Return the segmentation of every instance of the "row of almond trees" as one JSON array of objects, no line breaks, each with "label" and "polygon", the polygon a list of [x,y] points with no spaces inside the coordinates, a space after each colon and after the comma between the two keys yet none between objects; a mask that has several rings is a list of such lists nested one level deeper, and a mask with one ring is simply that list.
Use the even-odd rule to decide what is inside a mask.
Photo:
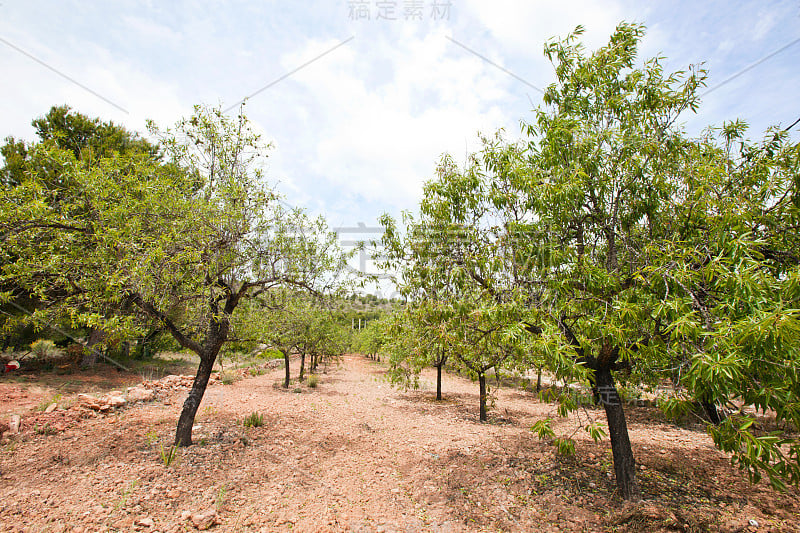
[{"label": "row of almond trees", "polygon": [[[480,382],[481,420],[486,418],[486,371],[544,365],[559,381],[590,385],[604,408],[619,494],[626,499],[640,498],[633,454],[616,379],[623,370],[634,383],[653,383],[669,377],[675,385],[675,394],[664,405],[673,412],[701,403],[716,424],[709,428],[715,443],[756,482],[764,473],[776,487],[800,482],[800,231],[800,147],[780,128],[770,129],[758,143],[746,139],[746,125],[736,120],[691,139],[679,125],[679,116],[697,110],[706,73],[699,69],[665,74],[659,58],[638,61],[636,56],[643,26],[621,23],[606,46],[588,54],[579,42],[581,27],[565,39],[548,42],[544,50],[554,67],[557,81],[548,87],[531,123],[522,123],[523,139],[509,142],[501,134],[483,139],[483,148],[459,168],[448,155],[442,158],[434,180],[427,183],[417,217],[407,215],[403,231],[391,217],[383,217],[386,267],[397,272],[399,286],[412,305],[386,329],[389,340],[386,349],[397,371],[414,375],[423,364],[435,364],[444,358],[468,371]],[[773,412],[780,430],[768,431],[754,412]],[[560,396],[562,415],[579,408],[571,394]],[[584,428],[598,440],[606,430],[590,422]],[[541,436],[554,435],[546,419],[535,427]],[[727,418],[718,415],[720,405],[731,410]]]}]

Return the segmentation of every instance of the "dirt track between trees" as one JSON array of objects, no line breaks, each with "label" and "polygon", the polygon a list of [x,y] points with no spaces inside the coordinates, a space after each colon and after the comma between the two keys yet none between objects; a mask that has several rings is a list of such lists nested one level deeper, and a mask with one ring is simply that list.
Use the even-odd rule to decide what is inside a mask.
[{"label": "dirt track between trees", "polygon": [[[193,446],[180,451],[175,464],[165,467],[161,452],[169,446],[186,389],[159,392],[155,401],[130,405],[107,414],[91,413],[73,417],[70,410],[23,415],[23,434],[2,441],[0,461],[0,531],[193,531],[198,527],[218,531],[607,531],[799,531],[800,496],[796,490],[781,496],[762,484],[750,487],[700,427],[683,428],[667,423],[651,408],[628,408],[628,418],[645,501],[636,505],[623,504],[613,495],[609,442],[593,443],[579,431],[576,458],[561,458],[529,431],[535,421],[555,413],[554,405],[538,402],[534,394],[514,389],[499,389],[489,423],[477,422],[477,384],[458,377],[445,376],[443,402],[434,401],[432,372],[422,375],[423,390],[406,392],[391,388],[383,379],[383,367],[360,356],[346,356],[342,365],[320,375],[319,387],[280,389],[281,368],[227,385],[217,382],[209,388],[198,413]],[[254,410],[265,414],[263,427],[244,427],[240,421]],[[558,422],[563,431],[574,426],[574,419]],[[13,405],[0,405],[0,413],[13,412]],[[601,410],[591,413],[603,420]]]}]

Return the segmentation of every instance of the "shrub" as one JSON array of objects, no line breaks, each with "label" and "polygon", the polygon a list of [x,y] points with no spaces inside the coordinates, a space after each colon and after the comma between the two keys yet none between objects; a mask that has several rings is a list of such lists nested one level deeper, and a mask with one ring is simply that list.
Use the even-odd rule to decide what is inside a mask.
[{"label": "shrub", "polygon": [[264,359],[283,359],[283,354],[279,351],[274,349],[268,348],[258,354],[258,357]]},{"label": "shrub", "polygon": [[38,339],[30,344],[31,353],[37,358],[44,359],[58,355],[60,353],[53,341],[46,339]]},{"label": "shrub", "polygon": [[312,374],[308,376],[307,381],[307,386],[311,388],[316,388],[319,382],[319,378],[316,374]]}]

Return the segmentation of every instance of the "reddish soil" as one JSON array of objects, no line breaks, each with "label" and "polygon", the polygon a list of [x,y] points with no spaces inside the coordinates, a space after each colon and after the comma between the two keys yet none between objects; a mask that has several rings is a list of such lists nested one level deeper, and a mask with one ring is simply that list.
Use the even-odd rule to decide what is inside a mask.
[{"label": "reddish soil", "polygon": [[[751,486],[712,443],[702,427],[681,427],[665,422],[658,412],[648,407],[629,407],[627,412],[645,501],[628,505],[615,497],[608,441],[596,444],[579,431],[576,457],[563,459],[529,431],[535,421],[554,414],[554,405],[538,402],[533,394],[513,389],[499,389],[489,423],[477,422],[477,384],[452,375],[444,378],[445,401],[436,402],[432,391],[433,373],[424,373],[422,391],[405,392],[392,389],[383,379],[383,366],[358,356],[347,356],[341,365],[321,375],[318,388],[280,389],[281,368],[227,385],[216,382],[208,389],[198,414],[193,446],[180,450],[175,463],[165,467],[161,452],[169,446],[186,389],[159,391],[156,401],[128,405],[107,415],[73,408],[47,414],[28,410],[43,399],[25,400],[26,385],[5,383],[0,390],[0,422],[8,422],[6,413],[24,410],[22,434],[5,439],[0,450],[0,531],[195,531],[190,515],[209,511],[215,531],[710,531],[800,531],[800,494],[795,488],[783,495],[762,484]],[[255,410],[264,414],[263,427],[244,427],[241,420]],[[574,426],[573,419],[558,422],[562,432]],[[588,413],[602,419],[601,411],[589,409]]]}]

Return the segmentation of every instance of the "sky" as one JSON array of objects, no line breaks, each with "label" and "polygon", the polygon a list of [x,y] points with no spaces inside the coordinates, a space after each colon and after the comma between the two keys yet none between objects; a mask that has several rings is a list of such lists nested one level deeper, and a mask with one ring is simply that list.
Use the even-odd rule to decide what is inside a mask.
[{"label": "sky", "polygon": [[[460,162],[479,146],[479,133],[492,134],[502,128],[510,140],[519,136],[520,122],[532,120],[532,109],[541,104],[541,91],[554,81],[553,69],[542,53],[546,40],[565,36],[579,24],[587,29],[581,40],[589,50],[602,46],[620,21],[643,23],[648,28],[639,50],[640,58],[663,56],[667,73],[701,63],[710,73],[699,111],[680,117],[690,135],[738,117],[751,125],[751,136],[758,139],[771,124],[786,127],[800,117],[800,0],[744,2],[664,1],[381,0],[217,2],[143,1],[0,0],[0,137],[34,138],[30,123],[54,105],[67,104],[79,112],[144,133],[147,118],[166,128],[190,113],[196,103],[234,109],[248,96],[244,112],[271,145],[266,175],[291,204],[325,216],[332,228],[368,228],[341,232],[345,242],[369,237],[382,213],[416,212],[425,181],[433,178],[437,161],[447,152]],[[800,137],[800,126],[793,127],[792,137]]]}]

